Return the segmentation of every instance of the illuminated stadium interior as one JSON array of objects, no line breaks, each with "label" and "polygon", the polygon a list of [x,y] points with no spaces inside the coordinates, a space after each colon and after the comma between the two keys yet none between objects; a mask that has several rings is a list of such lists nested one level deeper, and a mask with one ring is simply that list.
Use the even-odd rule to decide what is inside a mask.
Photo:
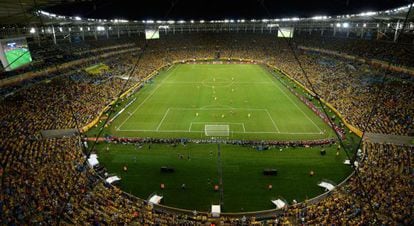
[{"label": "illuminated stadium interior", "polygon": [[127,2],[108,0],[73,1],[0,1],[0,129],[1,225],[115,225],[414,225],[413,152],[414,146],[414,5],[412,1],[388,1],[318,0],[311,3],[297,0],[287,1],[190,1],[186,0]]}]

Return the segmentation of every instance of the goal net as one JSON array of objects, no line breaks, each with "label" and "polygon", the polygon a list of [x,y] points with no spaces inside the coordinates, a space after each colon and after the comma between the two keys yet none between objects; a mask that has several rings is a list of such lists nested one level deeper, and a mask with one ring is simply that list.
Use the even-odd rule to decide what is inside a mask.
[{"label": "goal net", "polygon": [[229,125],[205,125],[205,135],[208,136],[229,136],[230,130]]}]

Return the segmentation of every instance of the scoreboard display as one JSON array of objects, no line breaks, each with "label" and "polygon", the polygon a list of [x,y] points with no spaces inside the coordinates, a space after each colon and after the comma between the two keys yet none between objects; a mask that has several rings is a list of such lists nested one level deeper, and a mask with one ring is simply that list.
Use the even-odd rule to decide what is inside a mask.
[{"label": "scoreboard display", "polygon": [[278,37],[285,38],[293,38],[294,28],[292,27],[280,27],[278,31]]},{"label": "scoreboard display", "polygon": [[159,39],[160,35],[159,34],[159,30],[157,29],[146,29],[145,31],[145,35],[146,39]]},{"label": "scoreboard display", "polygon": [[19,37],[21,38],[0,39],[0,59],[2,63],[3,67],[5,71],[11,71],[30,63],[32,59],[28,46],[27,42],[25,37]]}]

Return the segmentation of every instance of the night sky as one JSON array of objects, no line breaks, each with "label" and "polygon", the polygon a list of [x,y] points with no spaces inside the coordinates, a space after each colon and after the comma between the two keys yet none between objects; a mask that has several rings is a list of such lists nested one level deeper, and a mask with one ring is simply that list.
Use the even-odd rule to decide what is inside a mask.
[{"label": "night sky", "polygon": [[[182,19],[186,20],[193,19],[197,20],[202,19],[208,20],[213,19],[253,19],[291,17],[311,17],[317,15],[336,15],[358,13],[365,11],[372,11],[388,9],[398,7],[408,4],[413,1],[405,0],[310,0],[306,1],[302,0],[137,0],[133,1],[119,0],[101,0],[87,1],[77,1],[46,9],[48,11],[63,15],[72,16],[78,16],[92,18],[97,18],[114,19],[114,18],[135,20],[152,19],[173,19],[178,20]],[[175,6],[171,7],[173,1]],[[265,5],[266,9],[261,5]]]}]

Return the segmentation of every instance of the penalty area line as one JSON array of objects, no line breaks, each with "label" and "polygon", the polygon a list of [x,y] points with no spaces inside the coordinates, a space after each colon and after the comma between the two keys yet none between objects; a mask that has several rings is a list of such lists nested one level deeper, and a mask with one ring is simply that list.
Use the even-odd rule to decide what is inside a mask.
[{"label": "penalty area line", "polygon": [[[237,134],[271,134],[290,135],[321,135],[321,133],[309,132],[282,132],[262,131],[231,131],[232,133]],[[201,133],[206,131],[196,130],[198,131],[178,130],[148,130],[132,129],[128,129],[126,130],[118,130],[121,132],[145,132],[164,133]]]},{"label": "penalty area line", "polygon": [[159,129],[161,126],[163,122],[168,114],[170,110],[170,108],[168,108],[163,117],[159,123],[156,129],[156,131],[159,131]]}]

